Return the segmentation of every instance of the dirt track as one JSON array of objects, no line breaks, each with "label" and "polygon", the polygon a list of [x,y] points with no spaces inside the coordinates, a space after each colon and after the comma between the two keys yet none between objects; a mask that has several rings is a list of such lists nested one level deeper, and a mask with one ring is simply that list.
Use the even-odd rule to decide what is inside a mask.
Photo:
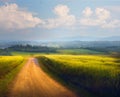
[{"label": "dirt track", "polygon": [[51,78],[45,73],[44,72],[40,67],[39,65],[38,67],[38,63],[36,59],[34,58],[30,58],[27,63],[20,72],[16,78],[15,82],[14,82],[12,90],[11,88],[10,97],[77,97],[76,95],[69,90],[65,88],[65,87],[61,85],[57,82]]}]

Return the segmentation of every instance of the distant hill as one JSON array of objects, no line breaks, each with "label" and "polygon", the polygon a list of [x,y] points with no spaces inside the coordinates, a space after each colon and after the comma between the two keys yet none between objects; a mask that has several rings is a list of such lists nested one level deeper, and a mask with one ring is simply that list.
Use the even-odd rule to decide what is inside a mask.
[{"label": "distant hill", "polygon": [[34,41],[13,41],[9,42],[11,41],[7,42],[0,42],[0,48],[3,48],[1,49],[6,48],[16,45],[24,45],[39,46],[46,47],[61,48],[79,48],[94,47],[114,47],[112,46],[117,47],[119,47],[120,45],[120,41],[104,41],[106,39],[103,39],[103,41],[50,41],[51,42],[47,41],[49,42]]},{"label": "distant hill", "polygon": [[64,39],[64,38],[60,40],[71,41],[120,41],[120,36],[116,36],[106,37],[94,37],[82,36],[79,36],[75,37],[69,37]]},{"label": "distant hill", "polygon": [[103,41],[120,41],[120,36],[112,36],[114,37],[110,37],[102,38]]}]

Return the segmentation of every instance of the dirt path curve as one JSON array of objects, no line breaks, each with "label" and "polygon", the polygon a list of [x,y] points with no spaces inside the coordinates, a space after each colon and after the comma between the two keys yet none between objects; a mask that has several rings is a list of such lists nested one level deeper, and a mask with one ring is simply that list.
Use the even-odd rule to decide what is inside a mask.
[{"label": "dirt path curve", "polygon": [[16,78],[15,82],[14,83],[13,88],[11,90],[10,97],[77,97],[76,95],[69,90],[67,89],[63,86],[59,84],[59,83],[52,79],[45,73],[44,72],[40,67],[39,65],[38,67],[38,63],[36,59],[34,58],[30,58],[27,63],[20,72]]}]

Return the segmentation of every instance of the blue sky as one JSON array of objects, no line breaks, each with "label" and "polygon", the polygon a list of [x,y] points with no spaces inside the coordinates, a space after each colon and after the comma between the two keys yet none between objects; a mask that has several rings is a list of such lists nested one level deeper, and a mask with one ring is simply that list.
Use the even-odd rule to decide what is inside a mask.
[{"label": "blue sky", "polygon": [[65,40],[80,39],[84,37],[85,37],[86,41],[88,37],[88,40],[92,38],[94,39],[108,37],[120,36],[120,1],[118,0],[0,0],[0,40],[30,40],[34,41],[39,40],[54,40],[52,41],[59,40]]}]

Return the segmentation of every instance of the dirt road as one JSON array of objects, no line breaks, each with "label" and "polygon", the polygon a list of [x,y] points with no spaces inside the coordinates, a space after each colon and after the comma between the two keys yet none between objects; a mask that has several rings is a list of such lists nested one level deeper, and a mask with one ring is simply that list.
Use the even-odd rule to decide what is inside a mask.
[{"label": "dirt road", "polygon": [[76,95],[69,90],[65,88],[65,87],[61,85],[57,82],[51,78],[45,73],[44,72],[40,67],[39,65],[38,67],[38,63],[36,59],[34,58],[30,58],[27,63],[20,72],[16,78],[15,82],[14,82],[12,90],[11,88],[10,97],[77,97]]}]

